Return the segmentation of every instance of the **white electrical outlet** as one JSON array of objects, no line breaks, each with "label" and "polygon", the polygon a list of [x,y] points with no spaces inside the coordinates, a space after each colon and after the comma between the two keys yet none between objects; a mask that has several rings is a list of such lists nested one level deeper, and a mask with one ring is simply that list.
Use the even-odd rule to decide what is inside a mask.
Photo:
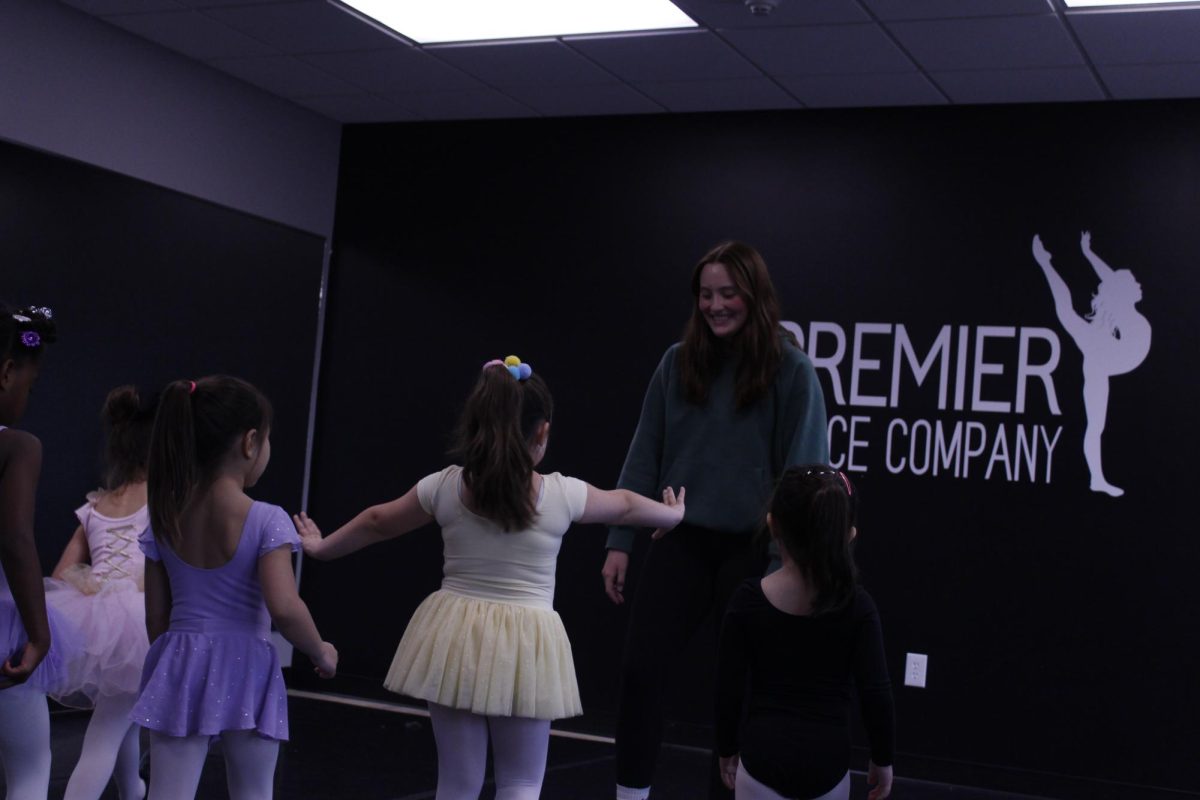
[{"label": "white electrical outlet", "polygon": [[927,654],[908,653],[906,656],[906,663],[904,683],[907,686],[911,686],[923,688],[926,686],[926,679],[928,660]]}]

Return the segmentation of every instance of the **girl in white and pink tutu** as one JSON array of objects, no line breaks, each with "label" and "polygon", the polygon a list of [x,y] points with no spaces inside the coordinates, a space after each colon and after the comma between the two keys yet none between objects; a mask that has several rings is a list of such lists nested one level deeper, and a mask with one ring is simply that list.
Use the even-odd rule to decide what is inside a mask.
[{"label": "girl in white and pink tutu", "polygon": [[134,386],[121,386],[108,393],[101,415],[106,433],[106,463],[105,488],[88,494],[86,503],[74,512],[80,523],[46,585],[48,604],[74,622],[84,635],[83,645],[75,659],[72,684],[55,696],[62,704],[94,709],[85,737],[81,755],[66,788],[65,800],[97,800],[113,776],[122,800],[141,800],[146,788],[139,774],[139,727],[128,718],[138,692],[142,668],[149,645],[145,627],[144,558],[138,546],[138,535],[148,527],[146,464],[157,398],[143,399]]}]

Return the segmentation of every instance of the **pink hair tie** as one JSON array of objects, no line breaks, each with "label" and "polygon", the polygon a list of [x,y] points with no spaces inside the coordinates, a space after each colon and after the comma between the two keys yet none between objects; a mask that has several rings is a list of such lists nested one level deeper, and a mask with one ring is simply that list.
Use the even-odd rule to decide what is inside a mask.
[{"label": "pink hair tie", "polygon": [[194,394],[196,387],[196,381],[188,381],[189,385],[189,395]]},{"label": "pink hair tie", "polygon": [[848,478],[843,472],[839,470],[837,474],[841,479],[845,486],[848,496],[853,494],[852,486]]},{"label": "pink hair tie", "polygon": [[505,366],[504,361],[499,359],[492,359],[483,365],[482,369],[486,369],[490,367],[497,366]]}]

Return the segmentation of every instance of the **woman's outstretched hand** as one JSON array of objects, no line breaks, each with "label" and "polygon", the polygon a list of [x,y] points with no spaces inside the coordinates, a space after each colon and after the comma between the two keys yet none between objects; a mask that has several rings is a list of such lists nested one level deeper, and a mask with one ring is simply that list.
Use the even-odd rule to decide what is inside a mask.
[{"label": "woman's outstretched hand", "polygon": [[686,489],[682,485],[677,496],[671,487],[668,487],[663,490],[663,504],[669,507],[677,513],[674,523],[668,527],[659,527],[651,535],[651,539],[659,539],[679,524],[683,519],[685,511],[685,495]]},{"label": "woman's outstretched hand", "polygon": [[624,602],[623,590],[629,562],[629,554],[623,551],[612,549],[608,551],[602,571],[606,594],[614,604],[619,605]]},{"label": "woman's outstretched hand", "polygon": [[300,537],[303,550],[305,555],[315,558],[320,558],[319,554],[323,538],[321,531],[314,521],[310,519],[304,511],[297,515],[293,515],[292,519]]}]

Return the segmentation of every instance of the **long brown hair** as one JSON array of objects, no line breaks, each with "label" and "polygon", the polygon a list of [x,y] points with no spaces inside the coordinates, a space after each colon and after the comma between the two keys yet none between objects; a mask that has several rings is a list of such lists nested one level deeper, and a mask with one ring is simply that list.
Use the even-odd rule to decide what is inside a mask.
[{"label": "long brown hair", "polygon": [[179,518],[197,488],[211,480],[225,455],[247,431],[256,430],[265,435],[270,429],[273,412],[269,401],[256,387],[236,377],[217,375],[195,381],[179,380],[170,384],[162,391],[152,433],[148,466],[148,502],[154,537],[177,548],[181,538]]},{"label": "long brown hair", "polygon": [[698,261],[692,273],[691,287],[694,298],[693,312],[686,325],[680,355],[680,365],[685,398],[694,405],[706,402],[712,380],[720,368],[722,353],[726,350],[712,332],[699,307],[700,280],[703,268],[710,263],[723,264],[747,307],[747,317],[743,326],[732,338],[731,344],[738,358],[736,376],[736,409],[742,410],[752,405],[766,394],[774,380],[782,360],[783,346],[781,342],[779,303],[764,260],[755,248],[737,241],[726,241],[713,248]]},{"label": "long brown hair", "polygon": [[553,400],[545,382],[536,373],[519,382],[504,366],[490,366],[483,369],[466,403],[455,432],[452,454],[462,462],[464,482],[471,493],[475,511],[508,531],[522,530],[529,526],[536,514],[532,488],[534,462],[530,450],[541,423],[550,421],[553,411]]},{"label": "long brown hair", "polygon": [[814,616],[844,608],[853,600],[857,584],[857,573],[850,530],[855,524],[857,493],[846,474],[825,465],[816,464],[790,466],[781,477],[770,503],[770,510],[782,547],[796,564],[816,592],[811,608]]}]

